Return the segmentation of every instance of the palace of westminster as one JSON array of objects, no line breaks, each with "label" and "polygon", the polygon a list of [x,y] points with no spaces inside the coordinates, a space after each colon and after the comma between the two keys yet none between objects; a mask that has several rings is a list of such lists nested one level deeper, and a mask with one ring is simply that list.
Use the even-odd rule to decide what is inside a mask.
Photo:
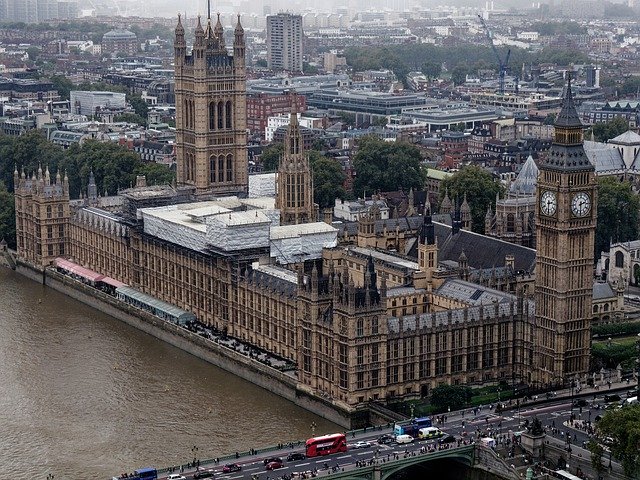
[{"label": "palace of westminster", "polygon": [[92,180],[85,200],[70,200],[67,176],[40,170],[30,176],[14,171],[18,255],[22,262],[43,270],[62,257],[196,315],[199,321],[296,364],[299,388],[317,397],[330,398],[336,406],[350,412],[364,401],[408,399],[424,396],[440,384],[478,385],[503,381],[513,385],[554,386],[585,379],[589,366],[592,309],[596,188],[595,171],[584,152],[582,126],[576,112],[569,83],[555,126],[555,138],[548,158],[540,164],[536,193],[537,250],[470,232],[468,207],[453,215],[452,225],[436,222],[429,206],[400,219],[382,219],[376,203],[357,222],[321,222],[313,197],[313,181],[296,115],[292,114],[274,187],[276,197],[253,194],[247,163],[245,37],[238,17],[231,54],[226,50],[221,23],[196,24],[194,47],[188,51],[180,18],[175,31],[175,63],[177,186],[146,186],[144,179],[115,197],[99,198]]}]

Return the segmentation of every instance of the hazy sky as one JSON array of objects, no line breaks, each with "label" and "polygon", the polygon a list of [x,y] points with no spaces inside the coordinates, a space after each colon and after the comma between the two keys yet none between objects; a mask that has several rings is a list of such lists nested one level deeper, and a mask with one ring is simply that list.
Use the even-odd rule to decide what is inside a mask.
[{"label": "hazy sky", "polygon": [[[439,5],[467,6],[482,7],[486,4],[484,0],[327,0],[212,0],[211,5],[212,12],[233,13],[237,12],[263,14],[267,5],[273,13],[283,10],[299,13],[311,9],[326,12],[332,11],[336,7],[343,7],[348,5],[356,11],[374,8],[409,8],[416,4],[428,8],[433,8]],[[206,13],[207,7],[207,0],[183,0],[179,2],[172,0],[93,0],[89,3],[81,2],[81,9],[92,2],[99,10],[105,8],[112,11],[117,9],[121,15],[159,16],[174,16],[179,11],[189,14]],[[533,0],[494,0],[494,8],[499,9],[514,7],[530,7]],[[547,0],[544,4],[554,0]]]}]

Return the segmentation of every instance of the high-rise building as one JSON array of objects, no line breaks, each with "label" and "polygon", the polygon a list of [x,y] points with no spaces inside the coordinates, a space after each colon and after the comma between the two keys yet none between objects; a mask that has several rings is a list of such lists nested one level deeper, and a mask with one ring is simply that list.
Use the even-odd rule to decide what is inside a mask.
[{"label": "high-rise building", "polygon": [[548,155],[540,164],[537,188],[536,225],[537,241],[535,300],[534,381],[541,385],[564,385],[583,377],[589,370],[590,344],[590,325],[593,289],[594,244],[596,221],[596,189],[597,185],[594,166],[588,159],[583,146],[583,127],[575,108],[569,80],[561,110],[555,122],[555,137]]},{"label": "high-rise building", "polygon": [[302,72],[303,66],[302,60],[303,56],[303,50],[302,43],[303,37],[302,16],[288,13],[278,13],[280,14],[267,16],[267,59],[268,67],[274,70],[282,70],[292,72]]},{"label": "high-rise building", "polygon": [[180,20],[175,30],[175,74],[177,181],[179,185],[194,187],[196,196],[203,198],[220,194],[246,195],[248,188],[248,172],[246,118],[246,83],[244,31],[239,18],[234,32],[233,55],[229,55],[225,46],[223,29],[219,16],[214,29],[210,17],[204,30],[198,17],[193,48],[188,55],[184,29]]}]

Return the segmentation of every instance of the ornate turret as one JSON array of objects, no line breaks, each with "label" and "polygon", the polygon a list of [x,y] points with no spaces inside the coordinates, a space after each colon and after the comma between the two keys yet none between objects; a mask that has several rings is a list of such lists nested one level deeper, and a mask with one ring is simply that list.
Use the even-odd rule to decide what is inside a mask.
[{"label": "ornate turret", "polygon": [[488,234],[491,230],[493,219],[494,216],[490,204],[485,215],[485,234]]},{"label": "ornate turret", "polygon": [[439,213],[444,214],[452,214],[453,212],[453,205],[451,200],[448,195],[448,190],[445,190],[445,195],[441,203],[440,209]]},{"label": "ornate turret", "polygon": [[176,63],[182,63],[186,54],[186,48],[185,31],[183,26],[181,22],[181,16],[182,15],[178,14],[178,22],[175,29],[174,52],[175,59]]},{"label": "ornate turret", "polygon": [[236,65],[240,66],[244,66],[245,58],[245,45],[244,30],[241,24],[240,20],[240,16],[238,13],[237,19],[237,23],[234,32],[234,41],[233,45],[234,53],[234,58]]},{"label": "ornate turret", "polygon": [[460,207],[461,221],[461,228],[467,230],[471,230],[472,225],[472,221],[471,210],[469,205],[467,201],[466,193],[465,192],[463,201]]},{"label": "ornate turret", "polygon": [[313,187],[311,170],[308,157],[304,150],[302,136],[298,122],[295,95],[292,101],[292,110],[290,116],[290,121],[285,138],[284,152],[279,165],[276,184],[277,188],[276,201],[276,208],[280,210],[282,225],[306,223],[314,221]]},{"label": "ornate turret", "polygon": [[219,51],[225,51],[224,30],[220,18],[220,13],[217,13],[217,21],[215,27],[213,31],[215,37],[217,41]]}]

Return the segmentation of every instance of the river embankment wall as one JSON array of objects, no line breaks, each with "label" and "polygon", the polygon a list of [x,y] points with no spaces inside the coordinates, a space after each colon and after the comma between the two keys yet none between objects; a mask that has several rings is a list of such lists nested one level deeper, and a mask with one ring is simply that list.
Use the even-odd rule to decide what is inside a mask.
[{"label": "river embankment wall", "polygon": [[361,411],[356,415],[337,406],[304,390],[294,377],[250,358],[234,350],[123,302],[110,295],[49,268],[43,272],[24,262],[18,260],[15,270],[22,275],[96,309],[133,327],[242,378],[283,398],[311,412],[348,429],[359,426],[363,419]]}]

